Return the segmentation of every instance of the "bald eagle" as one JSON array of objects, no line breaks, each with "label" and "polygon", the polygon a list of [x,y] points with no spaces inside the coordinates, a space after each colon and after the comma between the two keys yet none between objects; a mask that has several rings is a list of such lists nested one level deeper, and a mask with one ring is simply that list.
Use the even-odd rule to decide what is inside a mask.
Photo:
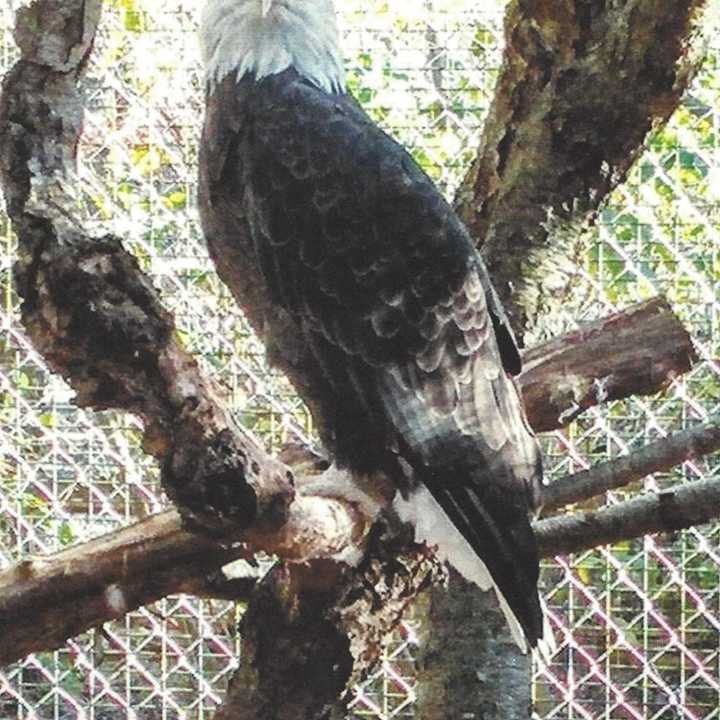
[{"label": "bald eagle", "polygon": [[322,416],[323,439],[337,464],[357,475],[382,471],[397,482],[395,508],[402,518],[414,522],[417,538],[431,544],[466,577],[485,589],[494,587],[518,645],[535,647],[543,634],[543,616],[537,590],[539,556],[528,514],[537,506],[542,471],[538,445],[526,421],[512,376],[520,372],[520,354],[484,265],[466,229],[430,179],[405,150],[374,123],[346,89],[333,0],[207,0],[202,17],[201,37],[208,82],[206,116],[200,148],[200,205],[204,232],[221,277],[245,283],[265,311],[256,328],[285,316],[294,327],[318,381],[313,391],[315,412]]}]

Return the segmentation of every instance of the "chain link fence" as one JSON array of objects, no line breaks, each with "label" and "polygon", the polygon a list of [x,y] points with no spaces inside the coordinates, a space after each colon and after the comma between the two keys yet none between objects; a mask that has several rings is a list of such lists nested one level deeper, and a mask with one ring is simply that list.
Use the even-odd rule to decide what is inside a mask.
[{"label": "chain link fence", "polygon": [[[240,421],[275,450],[290,438],[313,439],[312,420],[283,378],[267,368],[262,350],[213,271],[200,233],[195,206],[196,145],[202,113],[202,84],[195,33],[197,8],[193,1],[108,0],[86,87],[88,112],[80,154],[80,204],[87,227],[120,235],[151,274],[177,320],[187,346],[199,354],[206,371],[223,380]],[[588,250],[575,270],[579,284],[572,306],[550,309],[534,333],[541,338],[657,294],[666,294],[695,338],[703,363],[660,397],[619,402],[587,414],[569,428],[545,438],[550,478],[581,469],[698,422],[720,409],[720,49],[717,45],[669,127],[656,137],[626,184],[616,192],[588,240]],[[541,578],[559,648],[551,664],[536,667],[536,718],[720,720],[720,526],[708,526],[665,538],[646,538],[548,563]],[[15,244],[6,216],[0,215],[0,567],[95,537],[165,507],[156,465],[141,452],[139,424],[132,416],[77,410],[66,383],[50,374],[18,323],[18,299],[10,282]],[[36,655],[0,672],[0,719],[197,720],[211,717],[241,651],[236,626],[242,606],[175,596],[69,641],[61,651]],[[474,153],[501,60],[503,2],[459,0],[405,0],[401,3],[345,1],[341,5],[351,88],[377,120],[405,144],[450,196]],[[350,716],[384,719],[413,716],[415,631],[411,620],[401,628],[376,675],[355,693]],[[720,474],[719,461],[696,460],[603,499],[612,504],[634,493]],[[8,69],[16,55],[10,32],[15,2],[0,8],[0,73]]]}]

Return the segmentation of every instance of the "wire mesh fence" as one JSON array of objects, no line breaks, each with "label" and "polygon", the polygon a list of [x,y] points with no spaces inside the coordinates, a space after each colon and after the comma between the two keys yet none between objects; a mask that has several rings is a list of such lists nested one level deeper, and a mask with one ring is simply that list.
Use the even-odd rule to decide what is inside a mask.
[{"label": "wire mesh fence", "polygon": [[[87,227],[119,234],[152,275],[179,324],[186,345],[200,356],[206,370],[223,381],[239,419],[274,450],[290,438],[313,439],[312,420],[283,378],[266,366],[263,352],[212,269],[200,234],[195,207],[196,146],[202,112],[202,82],[195,34],[197,3],[188,1],[116,0],[108,1],[86,86],[88,113],[80,154],[80,204]],[[588,250],[578,268],[573,304],[549,309],[535,335],[550,335],[656,294],[666,294],[696,340],[703,363],[659,398],[622,401],[585,415],[567,429],[545,438],[550,476],[561,476],[698,422],[720,409],[720,47],[713,47],[703,70],[668,128],[655,138],[628,182],[615,194],[588,240]],[[535,697],[537,718],[627,718],[709,720],[720,718],[720,526],[708,526],[667,538],[646,538],[548,563],[541,578],[559,648],[551,664],[536,667]],[[50,374],[18,323],[18,302],[10,280],[15,244],[6,216],[0,214],[0,324],[0,567],[100,535],[165,507],[155,464],[140,449],[140,426],[132,416],[77,410],[65,382]],[[210,718],[234,667],[241,647],[235,628],[243,607],[182,596],[168,599],[70,641],[61,651],[36,655],[0,672],[0,719],[166,720]],[[503,3],[462,0],[407,0],[392,7],[381,1],[342,3],[345,46],[352,90],[377,120],[407,146],[450,196],[474,153],[501,57]],[[389,718],[413,716],[415,631],[411,620],[398,633],[376,675],[354,694],[352,717]],[[696,460],[603,499],[611,504],[633,493],[720,474],[720,461]],[[0,9],[0,73],[14,61],[12,3]]]}]

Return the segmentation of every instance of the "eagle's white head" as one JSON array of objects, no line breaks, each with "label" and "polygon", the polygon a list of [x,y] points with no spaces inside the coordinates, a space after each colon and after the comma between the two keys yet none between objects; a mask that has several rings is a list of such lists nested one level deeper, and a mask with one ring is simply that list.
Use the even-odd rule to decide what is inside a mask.
[{"label": "eagle's white head", "polygon": [[211,86],[220,82],[229,74],[235,72],[238,80],[250,73],[258,80],[292,67],[302,75],[327,92],[342,92],[346,88],[339,44],[336,15],[333,0],[207,0],[202,15],[200,34],[207,79]]}]

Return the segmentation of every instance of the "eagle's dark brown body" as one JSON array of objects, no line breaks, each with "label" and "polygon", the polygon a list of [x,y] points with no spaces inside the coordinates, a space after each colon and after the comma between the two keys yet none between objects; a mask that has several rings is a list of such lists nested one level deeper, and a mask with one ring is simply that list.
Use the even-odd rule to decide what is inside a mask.
[{"label": "eagle's dark brown body", "polygon": [[402,456],[487,567],[533,646],[542,634],[542,614],[537,594],[538,556],[528,514],[538,495],[541,472],[537,443],[526,425],[516,389],[508,375],[520,372],[520,357],[483,265],[464,227],[430,180],[403,149],[372,122],[349,95],[327,94],[290,69],[257,82],[249,76],[238,82],[231,75],[211,92],[201,147],[201,208],[204,230],[221,275],[246,294],[255,328],[282,346],[271,350],[293,377],[293,363],[302,363],[301,376],[312,379],[313,388],[298,388],[311,404],[335,461],[357,472],[393,471]]}]

